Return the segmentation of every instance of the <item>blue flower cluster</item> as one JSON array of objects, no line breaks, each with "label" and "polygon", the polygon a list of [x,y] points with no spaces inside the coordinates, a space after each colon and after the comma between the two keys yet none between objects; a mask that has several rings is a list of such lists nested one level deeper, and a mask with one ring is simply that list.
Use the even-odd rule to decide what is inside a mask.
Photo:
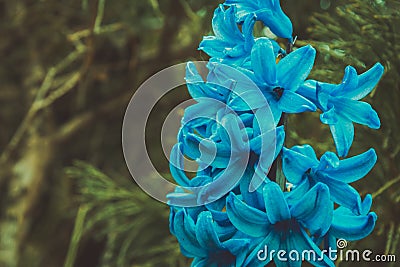
[{"label": "blue flower cluster", "polygon": [[[324,250],[335,250],[337,239],[358,240],[370,234],[374,228],[377,217],[374,212],[370,212],[372,197],[368,195],[361,199],[360,194],[350,184],[364,177],[375,165],[377,158],[374,148],[354,157],[346,158],[354,138],[354,122],[376,129],[380,127],[380,121],[377,114],[369,104],[360,100],[372,91],[383,74],[384,68],[378,63],[360,76],[353,67],[346,67],[343,81],[339,84],[331,84],[307,79],[314,64],[316,52],[312,46],[306,46],[290,51],[281,48],[277,41],[264,37],[255,38],[252,31],[256,21],[260,21],[278,37],[287,39],[292,45],[292,24],[281,8],[279,0],[227,0],[215,10],[212,24],[214,36],[205,36],[199,48],[211,57],[208,66],[209,72],[205,81],[193,62],[188,62],[186,70],[186,80],[189,93],[198,102],[185,110],[178,136],[178,142],[172,150],[170,168],[175,181],[181,186],[168,196],[171,208],[170,219],[170,231],[176,237],[185,256],[193,258],[192,266],[263,266],[273,261],[279,266],[301,266],[303,259],[317,266],[334,266],[333,261]],[[285,131],[280,122],[283,113],[315,112],[319,109],[321,122],[329,125],[338,153],[327,152],[318,159],[311,145],[284,147]],[[271,163],[279,157],[282,162],[282,170],[288,185],[283,189],[272,178]],[[183,168],[184,156],[198,162],[198,170],[194,178],[189,178]],[[275,254],[268,257],[259,257],[266,247],[271,251],[294,252],[284,261]],[[304,251],[313,252],[316,257],[301,257]]]}]

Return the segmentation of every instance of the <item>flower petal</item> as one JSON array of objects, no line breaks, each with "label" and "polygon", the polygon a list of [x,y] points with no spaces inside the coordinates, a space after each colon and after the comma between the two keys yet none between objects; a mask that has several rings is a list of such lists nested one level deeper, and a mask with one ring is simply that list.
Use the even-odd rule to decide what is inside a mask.
[{"label": "flower petal", "polygon": [[346,207],[356,214],[361,214],[361,199],[359,193],[352,187],[346,183],[331,178],[320,172],[313,178],[320,182],[325,184],[329,187],[331,199],[338,204]]},{"label": "flower petal", "polygon": [[182,143],[176,143],[171,150],[170,159],[169,165],[171,174],[174,179],[179,185],[184,186],[189,186],[190,181],[186,175],[184,171],[183,160],[183,156],[181,152]]},{"label": "flower petal", "polygon": [[215,10],[214,15],[212,22],[212,25],[214,33],[219,39],[225,39],[230,42],[235,43],[239,41],[243,41],[244,39],[242,34],[237,26],[235,18],[236,6],[229,7],[226,11],[223,5],[219,5],[219,7]]},{"label": "flower petal", "polygon": [[312,235],[322,236],[326,234],[332,222],[333,210],[333,203],[330,199],[329,188],[325,185],[321,183],[318,183],[308,192],[301,198],[299,202],[294,205],[289,209],[293,217],[301,224],[310,231]]},{"label": "flower petal", "polygon": [[201,247],[197,240],[195,232],[195,224],[191,217],[187,215],[184,209],[182,209],[175,214],[175,219],[174,224],[175,222],[174,230],[175,228],[175,234],[181,247],[183,248],[182,253],[185,251],[190,253],[190,255],[184,255],[192,258],[193,256],[200,257],[206,257],[208,253],[205,249]]},{"label": "flower petal", "polygon": [[264,82],[270,86],[274,86],[277,84],[276,67],[276,57],[274,53],[274,49],[272,44],[270,40],[266,38],[259,38],[255,44],[252,49],[251,56],[251,60],[254,73],[257,79]]},{"label": "flower petal", "polygon": [[330,129],[335,143],[338,156],[343,157],[347,156],[348,153],[353,141],[354,137],[354,128],[353,124],[349,119],[339,116],[338,119],[337,123],[333,124],[330,125]]},{"label": "flower petal", "polygon": [[278,105],[280,109],[284,112],[289,113],[299,113],[307,111],[316,111],[316,107],[312,102],[300,95],[294,92],[288,90],[284,90],[282,95],[278,102]]},{"label": "flower petal", "polygon": [[267,215],[263,212],[259,210],[247,205],[240,200],[236,195],[231,192],[227,198],[226,211],[227,209],[228,216],[234,226],[240,231],[248,235],[255,237],[259,237],[266,236],[270,231],[269,227],[270,225]]},{"label": "flower petal", "polygon": [[303,179],[303,176],[307,170],[318,164],[318,161],[315,161],[315,159],[307,157],[307,156],[296,151],[292,149],[283,148],[282,160],[283,162],[282,168],[285,175],[289,182],[296,184],[300,183]]},{"label": "flower petal", "polygon": [[203,247],[211,250],[221,248],[221,244],[213,225],[213,218],[211,212],[207,211],[202,211],[204,212],[201,212],[197,219],[196,227],[195,234],[196,232],[196,237],[201,247]]},{"label": "flower petal", "polygon": [[294,51],[279,61],[277,65],[277,78],[280,86],[287,90],[295,92],[299,86],[303,84],[305,80],[308,76],[313,66],[316,53],[315,49],[309,45],[308,45]]},{"label": "flower petal", "polygon": [[337,97],[334,102],[337,111],[340,111],[340,114],[352,121],[360,124],[365,125],[373,129],[377,129],[380,128],[380,120],[376,111],[372,108],[370,104],[364,102],[341,97]]},{"label": "flower petal", "polygon": [[377,84],[382,76],[384,72],[384,68],[380,63],[376,63],[374,66],[367,71],[362,74],[358,77],[358,86],[354,88],[351,90],[344,92],[343,96],[355,100],[359,100],[363,98],[370,93]]},{"label": "flower petal", "polygon": [[287,220],[291,218],[289,208],[285,199],[283,193],[278,184],[274,182],[269,182],[264,186],[263,190],[264,200],[268,218],[272,225],[278,222]]},{"label": "flower petal", "polygon": [[375,164],[377,160],[377,156],[375,150],[372,148],[367,151],[359,155],[348,158],[340,161],[338,167],[325,170],[326,174],[333,179],[341,181],[345,183],[351,183],[356,181],[363,177],[372,169]]},{"label": "flower petal", "polygon": [[338,238],[343,238],[349,241],[358,240],[363,238],[369,235],[373,230],[375,226],[375,223],[377,219],[377,216],[373,211],[366,216],[359,216],[345,215],[334,213],[332,225],[330,231],[331,234]]},{"label": "flower petal", "polygon": [[343,94],[352,90],[358,86],[358,77],[357,72],[354,67],[348,65],[345,69],[345,73],[342,81],[340,85],[335,87],[336,88],[332,91],[332,95],[337,96],[342,96]]}]

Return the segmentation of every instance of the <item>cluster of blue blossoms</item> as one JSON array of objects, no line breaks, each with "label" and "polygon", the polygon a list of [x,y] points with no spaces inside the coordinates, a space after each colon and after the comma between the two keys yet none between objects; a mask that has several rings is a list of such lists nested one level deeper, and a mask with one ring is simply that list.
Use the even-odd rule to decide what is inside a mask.
[{"label": "cluster of blue blossoms", "polygon": [[[363,74],[358,74],[353,67],[347,67],[341,84],[333,84],[307,79],[315,61],[316,51],[309,45],[290,51],[281,48],[275,40],[265,37],[254,38],[253,31],[256,21],[261,21],[272,33],[293,43],[291,21],[281,9],[279,0],[227,0],[215,10],[212,24],[214,36],[205,36],[199,48],[210,56],[208,77],[204,81],[193,62],[187,65],[186,80],[189,92],[198,103],[186,109],[178,137],[178,142],[172,150],[170,169],[175,180],[181,186],[168,196],[171,201],[170,230],[176,237],[185,256],[193,258],[192,266],[264,266],[273,260],[277,266],[301,266],[303,258],[291,257],[282,262],[276,255],[260,260],[260,252],[267,246],[269,250],[297,251],[299,256],[304,251],[313,251],[317,257],[304,258],[315,266],[334,266],[333,260],[322,251],[329,248],[335,251],[337,239],[358,240],[370,234],[374,228],[377,217],[374,212],[370,212],[372,197],[367,194],[362,200],[359,194],[350,184],[362,178],[372,169],[377,159],[374,148],[353,157],[346,158],[354,138],[354,122],[375,129],[380,128],[380,121],[377,114],[369,104],[360,100],[372,91],[383,74],[384,68],[378,63]],[[329,125],[336,148],[336,153],[327,152],[318,159],[311,145],[295,146],[291,148],[284,147],[285,131],[280,122],[283,113],[315,112],[318,108],[322,123]],[[271,164],[278,156],[281,160],[283,173],[287,181],[286,187],[282,189],[270,174]],[[194,178],[188,178],[182,167],[184,155],[198,163],[199,169]],[[199,188],[210,183],[217,183],[222,196],[213,195],[213,187],[194,193],[184,188]],[[194,200],[200,204],[192,207],[173,204],[189,202]],[[244,173],[236,168],[244,159],[246,163]]]}]

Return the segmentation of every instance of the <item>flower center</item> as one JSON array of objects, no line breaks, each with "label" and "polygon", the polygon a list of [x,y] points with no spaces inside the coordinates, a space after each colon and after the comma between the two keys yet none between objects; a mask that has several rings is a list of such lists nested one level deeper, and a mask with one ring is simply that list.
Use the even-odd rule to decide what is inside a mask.
[{"label": "flower center", "polygon": [[284,88],[278,87],[277,87],[273,89],[273,91],[275,94],[276,99],[278,99],[278,100],[282,97],[284,90]]}]

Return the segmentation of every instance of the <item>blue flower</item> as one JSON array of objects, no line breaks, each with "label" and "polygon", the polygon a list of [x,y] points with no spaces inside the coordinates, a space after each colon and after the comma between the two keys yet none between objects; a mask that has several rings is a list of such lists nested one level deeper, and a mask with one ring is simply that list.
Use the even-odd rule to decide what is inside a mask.
[{"label": "blue flower", "polygon": [[362,211],[360,215],[356,215],[348,209],[344,207],[340,207],[334,210],[332,224],[326,236],[320,239],[320,241],[324,240],[324,245],[326,249],[330,248],[333,250],[337,250],[337,239],[343,239],[347,241],[354,241],[362,239],[369,235],[373,231],[377,219],[377,215],[373,212],[369,212],[372,204],[372,196],[368,194],[362,203]]},{"label": "blue flower", "polygon": [[[212,185],[202,188],[197,188],[194,192],[179,193],[180,201],[194,201],[201,202],[219,198],[225,193],[233,189],[240,179],[248,164],[253,165],[257,173],[251,184],[251,189],[254,190],[265,180],[271,164],[283,147],[284,135],[284,131],[283,127],[279,127],[275,130],[262,128],[258,125],[257,121],[254,117],[252,128],[240,128],[240,118],[231,113],[225,114],[220,118],[216,117],[216,122],[199,119],[201,123],[196,125],[196,120],[192,120],[192,124],[185,122],[189,120],[186,114],[192,114],[192,109],[198,110],[197,115],[201,114],[201,110],[206,110],[210,105],[206,102],[201,102],[186,109],[183,121],[184,126],[180,130],[178,135],[179,143],[174,146],[171,152],[170,163],[170,169],[173,176],[180,185],[187,187],[194,187],[192,180],[188,179],[183,170],[183,155],[195,160],[199,163],[199,167],[209,166],[214,170],[221,169],[213,178],[205,178],[204,173],[195,178],[202,179],[204,183],[196,185],[197,187],[206,185],[212,181]],[[209,131],[200,129],[205,127],[203,122],[207,123],[205,128],[214,128]],[[200,105],[204,108],[196,107]],[[262,112],[262,109],[256,112]]]},{"label": "blue flower", "polygon": [[170,225],[171,232],[175,235],[180,245],[181,251],[186,257],[194,258],[192,266],[198,267],[202,266],[206,267],[211,266],[242,266],[248,250],[251,245],[251,238],[245,236],[241,234],[231,225],[220,226],[214,219],[211,211],[202,211],[194,216],[193,218],[187,209],[177,209],[171,208]]},{"label": "blue flower", "polygon": [[313,101],[322,111],[320,118],[322,123],[329,125],[334,139],[338,155],[342,157],[347,155],[352,144],[354,136],[354,129],[353,122],[368,126],[373,129],[378,129],[380,126],[380,120],[375,110],[367,102],[358,101],[370,93],[377,84],[381,77],[384,71],[383,67],[380,63],[376,63],[370,70],[358,76],[356,70],[350,66],[346,67],[344,77],[341,84],[336,85],[312,81],[308,81],[299,89],[299,93]]},{"label": "blue flower", "polygon": [[[207,53],[211,57],[210,61],[220,62],[234,66],[248,67],[250,60],[250,56],[252,48],[255,42],[255,39],[253,35],[253,28],[256,21],[256,16],[253,14],[248,14],[245,19],[240,31],[235,19],[236,7],[231,5],[227,10],[221,5],[214,11],[214,16],[212,21],[212,25],[215,36],[205,36],[199,46],[199,50],[202,50]],[[272,40],[271,41],[274,47],[274,52],[277,56],[278,53],[284,54],[285,52],[276,41]]]},{"label": "blue flower", "polygon": [[346,208],[350,209],[354,213],[359,215],[362,211],[361,199],[358,192],[348,184],[363,178],[372,168],[376,164],[377,157],[374,149],[371,149],[359,155],[349,158],[343,160],[339,160],[335,153],[327,152],[318,160],[312,147],[308,145],[303,146],[295,146],[290,149],[284,148],[282,156],[283,162],[283,171],[288,181],[296,185],[307,183],[309,187],[317,183],[324,183],[329,187],[332,200]]},{"label": "blue flower", "polygon": [[[269,251],[274,250],[283,250],[287,253],[295,250],[300,257],[295,261],[290,261],[290,259],[286,262],[287,266],[301,266],[301,256],[303,251],[314,251],[317,255],[316,259],[308,258],[307,260],[314,264],[321,265],[334,266],[333,262],[325,255],[321,258],[322,252],[312,240],[307,231],[313,236],[324,236],[331,226],[333,213],[333,204],[330,199],[328,186],[318,183],[295,203],[292,204],[288,203],[287,198],[276,183],[270,182],[265,185],[263,189],[263,196],[265,203],[265,210],[259,210],[243,202],[240,197],[232,193],[227,198],[227,210],[228,216],[234,226],[240,231],[250,236],[257,238],[263,238],[261,242],[255,247],[247,258],[242,266],[263,266],[273,259],[267,257],[264,262],[258,259],[260,249],[261,251],[266,245]],[[280,265],[286,263],[274,258],[276,264]]]},{"label": "blue flower", "polygon": [[[280,120],[282,112],[291,113],[297,113],[307,111],[315,111],[316,107],[311,101],[296,93],[297,89],[302,85],[313,67],[315,56],[315,49],[310,46],[306,46],[298,49],[288,55],[282,59],[276,64],[276,57],[273,51],[273,47],[270,41],[264,38],[260,38],[255,44],[252,50],[251,57],[251,61],[253,72],[239,69],[248,75],[258,86],[267,100],[276,122]],[[237,95],[252,94],[250,90],[245,90],[246,86],[237,81],[239,85],[233,90]],[[265,99],[256,96],[252,98],[252,107],[260,107],[265,105]],[[241,102],[235,104],[241,106]],[[234,104],[232,105],[235,110]]]},{"label": "blue flower", "polygon": [[255,16],[251,15],[247,16],[242,27],[242,32],[239,30],[238,25],[235,20],[235,15],[236,9],[234,6],[225,10],[221,4],[215,11],[212,23],[213,29],[215,36],[205,36],[199,46],[199,50],[202,50],[212,57],[211,60],[223,62],[227,64],[241,66],[248,62],[251,50],[254,43],[253,28],[255,21]]},{"label": "blue flower", "polygon": [[227,5],[234,5],[238,8],[237,17],[237,22],[243,22],[249,13],[255,13],[258,20],[262,21],[273,33],[279,37],[289,39],[291,42],[293,28],[290,20],[284,12],[282,11],[279,0],[226,0],[225,3]]}]

